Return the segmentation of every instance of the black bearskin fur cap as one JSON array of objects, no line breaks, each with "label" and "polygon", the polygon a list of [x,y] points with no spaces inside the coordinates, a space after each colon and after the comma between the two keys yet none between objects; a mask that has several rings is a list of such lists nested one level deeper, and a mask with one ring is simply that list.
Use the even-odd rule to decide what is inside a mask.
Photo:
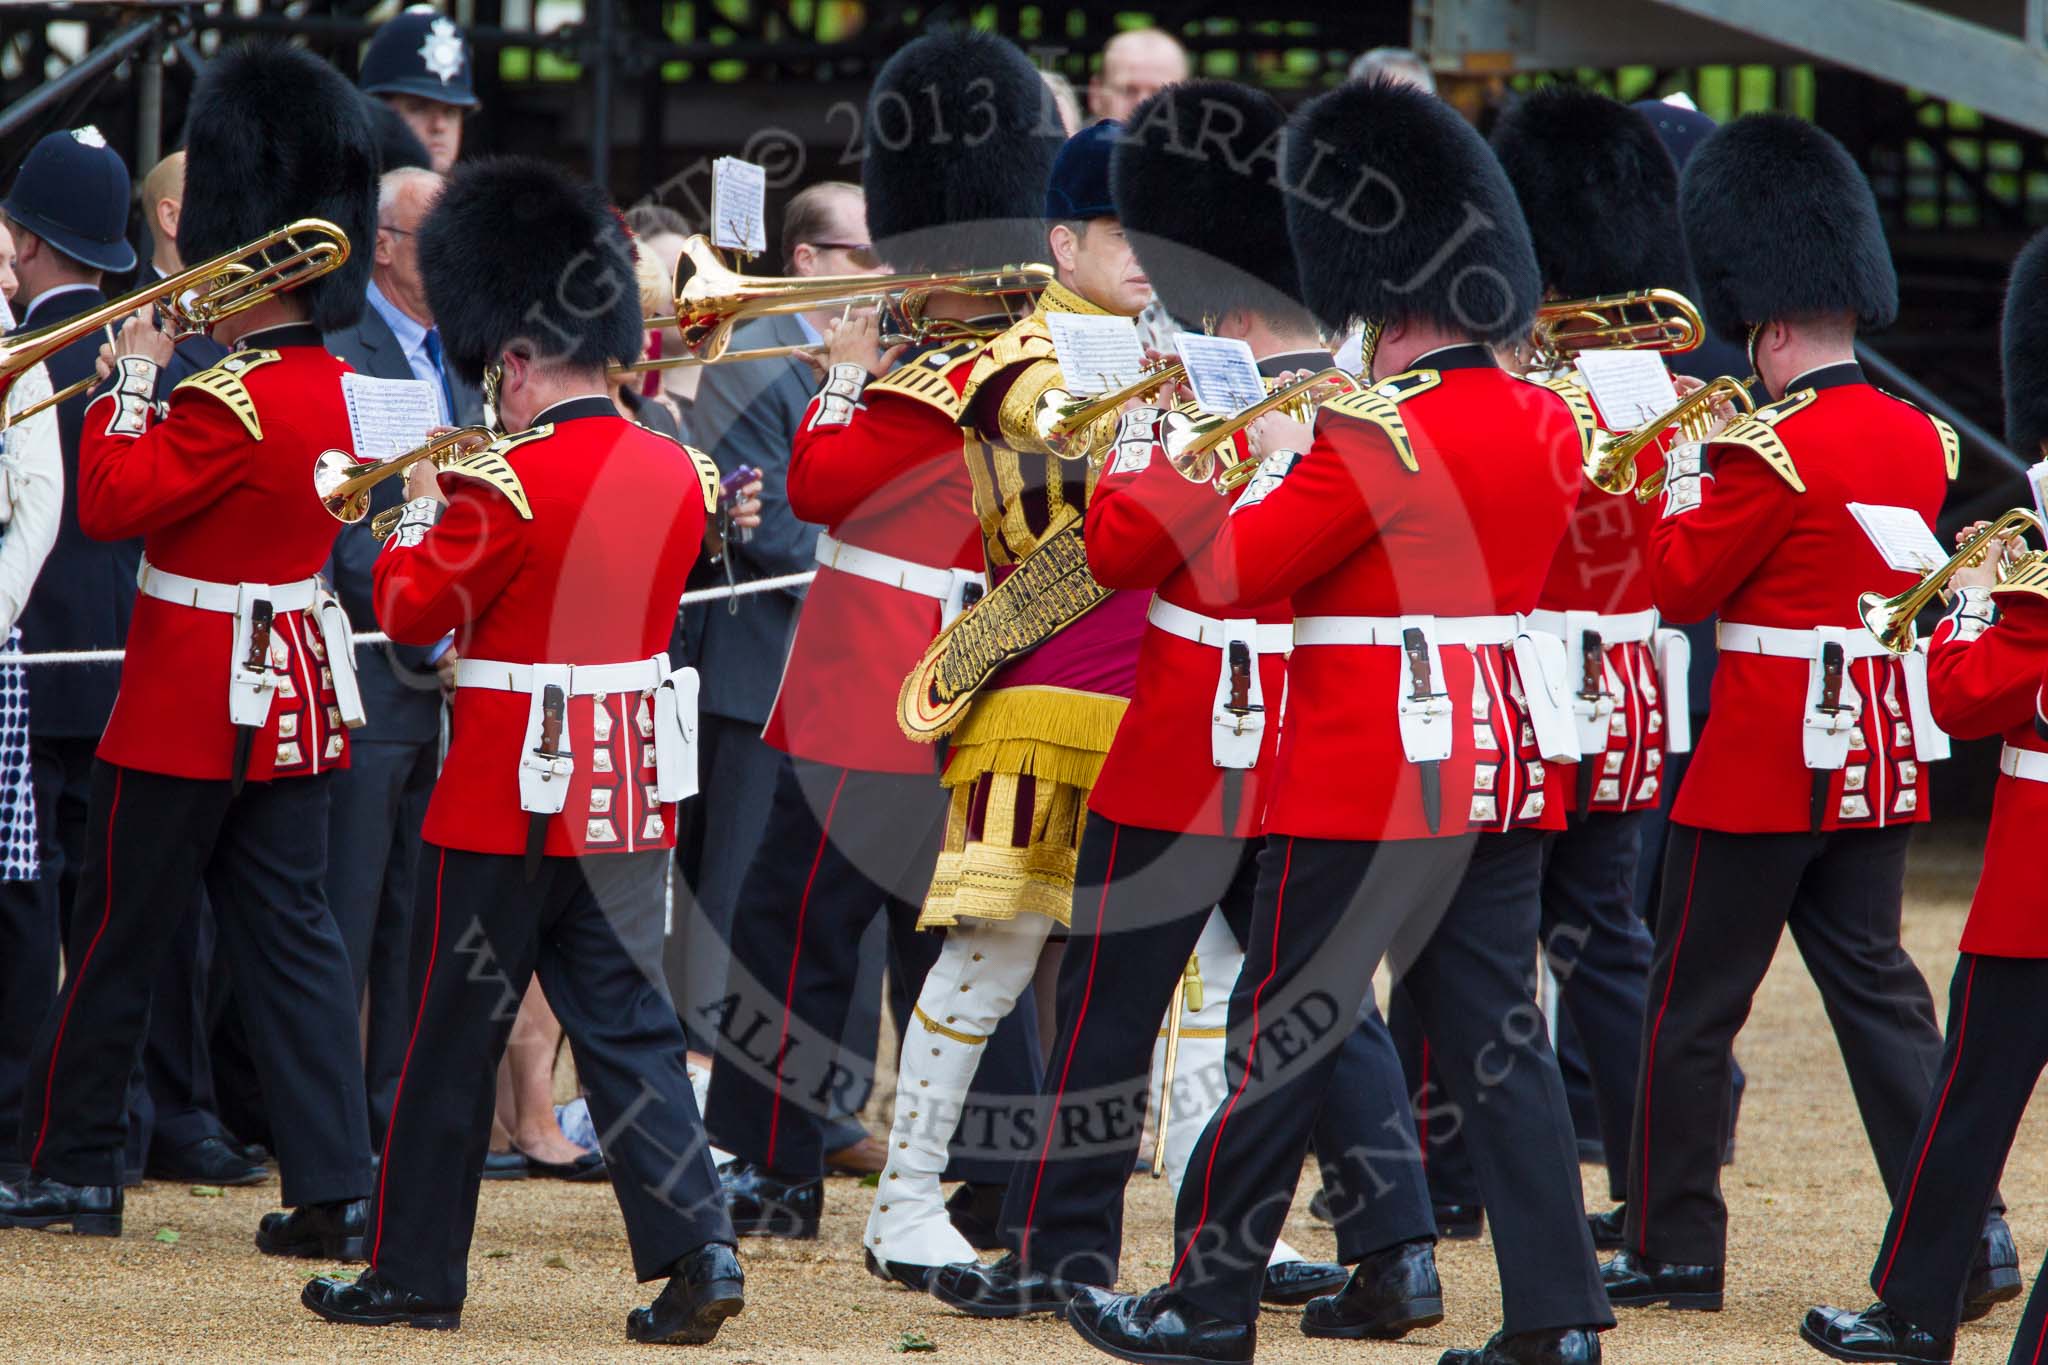
[{"label": "black bearskin fur cap", "polygon": [[432,169],[431,154],[396,109],[385,101],[375,96],[365,95],[361,97],[371,122],[372,132],[377,144],[380,171],[387,172],[404,168]]},{"label": "black bearskin fur cap", "polygon": [[536,357],[587,369],[637,359],[643,343],[642,317],[633,250],[621,221],[599,189],[543,161],[505,157],[459,164],[419,230],[420,269],[448,360],[468,383],[480,383],[484,370],[515,342],[523,342]]},{"label": "black bearskin fur cap", "polygon": [[1449,105],[1406,84],[1375,79],[1347,84],[1304,105],[1291,119],[1283,143],[1288,225],[1307,305],[1326,332],[1335,334],[1360,321],[1396,322],[1420,318],[1494,344],[1527,336],[1541,292],[1536,258],[1513,189],[1485,142]]},{"label": "black bearskin fur cap", "polygon": [[2002,331],[2003,368],[2006,403],[2006,435],[2011,448],[2025,460],[2048,456],[2042,445],[2048,438],[2048,230],[2034,236],[2015,261],[2007,291]]},{"label": "black bearskin fur cap", "polygon": [[937,30],[908,43],[883,65],[867,103],[862,177],[869,233],[883,259],[902,272],[970,270],[1044,260],[1047,251],[1040,212],[1053,159],[1066,139],[1047,87],[1025,55],[1006,39],[971,30]]},{"label": "black bearskin fur cap", "polygon": [[1678,170],[1646,117],[1595,90],[1555,84],[1536,91],[1506,110],[1492,134],[1492,145],[1521,203],[1545,286],[1566,299],[1660,287],[1689,292],[1690,273],[1677,216]]},{"label": "black bearskin fur cap", "polygon": [[1863,330],[1886,327],[1897,313],[1897,279],[1870,185],[1844,148],[1830,134],[1794,116],[1761,112],[1738,118],[1707,138],[1688,162],[1680,183],[1681,219],[1706,321],[1724,338],[1741,343],[1752,324],[1849,313]]},{"label": "black bearskin fur cap", "polygon": [[292,291],[309,307],[312,323],[327,332],[351,325],[360,316],[373,260],[379,154],[361,96],[333,67],[304,50],[280,44],[250,44],[223,49],[198,77],[189,104],[186,132],[186,182],[176,238],[179,255],[187,265],[199,264],[303,217],[325,218],[346,233],[351,253],[346,265]]},{"label": "black bearskin fur cap", "polygon": [[1242,307],[1265,316],[1300,314],[1300,284],[1285,219],[1285,200],[1279,186],[1279,147],[1287,116],[1272,96],[1243,85],[1223,80],[1196,80],[1167,87],[1140,103],[1116,140],[1110,174],[1118,216],[1160,301],[1176,321],[1189,328]]}]

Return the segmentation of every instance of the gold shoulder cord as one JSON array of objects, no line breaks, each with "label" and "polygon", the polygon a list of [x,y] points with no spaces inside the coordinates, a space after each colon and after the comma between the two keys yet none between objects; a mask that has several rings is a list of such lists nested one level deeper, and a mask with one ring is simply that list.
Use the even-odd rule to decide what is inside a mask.
[{"label": "gold shoulder cord", "polygon": [[261,426],[254,402],[242,377],[254,369],[280,359],[280,351],[251,349],[231,353],[213,366],[187,377],[174,388],[173,393],[189,388],[205,393],[223,402],[241,422],[251,439],[260,442],[263,438]]},{"label": "gold shoulder cord", "polygon": [[1419,464],[1399,408],[1400,404],[1441,384],[1441,374],[1434,370],[1413,370],[1392,376],[1324,403],[1320,410],[1366,422],[1378,428],[1387,436],[1403,466],[1410,472],[1419,472]]},{"label": "gold shoulder cord", "polygon": [[1755,453],[1797,493],[1805,493],[1806,487],[1782,439],[1774,429],[1777,423],[1811,405],[1817,398],[1816,390],[1806,389],[1787,395],[1783,400],[1760,407],[1752,414],[1739,420],[1713,439],[1711,444],[1739,446]]},{"label": "gold shoulder cord", "polygon": [[2034,551],[2027,554],[2006,572],[2005,578],[1990,590],[1992,596],[2025,593],[2048,599],[2048,553]]},{"label": "gold shoulder cord", "polygon": [[948,377],[953,367],[971,355],[982,343],[969,340],[934,349],[898,366],[888,374],[868,386],[869,392],[886,392],[909,398],[934,408],[950,422],[958,423],[964,406]]}]

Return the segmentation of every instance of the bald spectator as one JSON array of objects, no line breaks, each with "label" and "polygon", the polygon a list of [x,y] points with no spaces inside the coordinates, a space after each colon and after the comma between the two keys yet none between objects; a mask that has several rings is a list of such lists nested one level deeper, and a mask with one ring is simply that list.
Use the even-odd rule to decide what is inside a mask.
[{"label": "bald spectator", "polygon": [[1164,86],[1189,79],[1190,69],[1188,54],[1177,39],[1156,27],[1123,31],[1112,38],[1103,50],[1100,65],[1087,88],[1091,118],[1126,120],[1138,104]]},{"label": "bald spectator", "polygon": [[1356,57],[1348,70],[1348,79],[1358,81],[1377,76],[1413,86],[1433,95],[1436,91],[1436,80],[1426,61],[1416,52],[1407,48],[1386,46],[1372,49]]},{"label": "bald spectator", "polygon": [[1049,95],[1063,132],[1070,137],[1079,131],[1082,125],[1080,104],[1071,82],[1062,73],[1044,68],[1040,73]]}]

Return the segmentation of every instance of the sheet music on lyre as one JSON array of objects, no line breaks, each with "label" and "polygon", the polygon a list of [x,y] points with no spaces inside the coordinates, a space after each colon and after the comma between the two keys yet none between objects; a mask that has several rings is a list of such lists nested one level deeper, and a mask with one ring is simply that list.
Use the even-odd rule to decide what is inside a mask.
[{"label": "sheet music on lyre", "polygon": [[1910,508],[1852,502],[1847,507],[1889,568],[1922,576],[1941,566],[1949,558],[1921,515]]},{"label": "sheet music on lyre", "polygon": [[1633,432],[1675,407],[1678,401],[1677,390],[1658,352],[1643,350],[1586,350],[1574,358],[1607,428],[1617,432]]},{"label": "sheet music on lyre", "polygon": [[1232,416],[1266,397],[1266,385],[1248,344],[1240,338],[1223,338],[1190,332],[1180,337],[1179,350],[1197,406],[1207,415]]},{"label": "sheet music on lyre", "polygon": [[1048,312],[1045,321],[1053,343],[1066,390],[1077,397],[1091,397],[1117,389],[1137,379],[1144,369],[1144,353],[1134,319],[1119,316]]},{"label": "sheet music on lyre", "polygon": [[722,248],[757,256],[766,250],[765,220],[765,170],[762,166],[731,157],[718,157],[713,164],[711,223],[713,244]]},{"label": "sheet music on lyre", "polygon": [[355,456],[360,461],[378,460],[410,451],[425,443],[431,430],[440,425],[440,409],[433,385],[423,380],[384,379],[358,373],[344,373],[341,378]]}]

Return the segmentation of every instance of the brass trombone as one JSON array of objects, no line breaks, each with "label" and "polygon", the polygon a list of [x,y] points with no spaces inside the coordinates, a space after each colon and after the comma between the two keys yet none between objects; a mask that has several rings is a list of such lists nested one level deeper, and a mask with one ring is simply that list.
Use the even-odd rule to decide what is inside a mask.
[{"label": "brass trombone", "polygon": [[[1215,451],[1266,413],[1283,409],[1302,420],[1308,420],[1323,402],[1359,388],[1359,379],[1334,366],[1275,389],[1264,398],[1235,414],[1192,419],[1177,411],[1168,413],[1163,441],[1171,465],[1192,483],[1214,483],[1219,494],[1227,495],[1241,488],[1258,471],[1260,457],[1248,457],[1217,470]],[[1318,388],[1335,387],[1338,393],[1317,394]]]},{"label": "brass trombone", "polygon": [[367,513],[372,489],[389,478],[400,476],[421,460],[432,460],[438,467],[469,454],[496,439],[496,433],[486,427],[468,426],[442,433],[416,449],[377,462],[361,463],[345,452],[329,449],[316,458],[313,473],[314,488],[327,512],[345,524],[355,524]]},{"label": "brass trombone", "polygon": [[1670,354],[1694,350],[1704,337],[1703,323],[1695,305],[1682,294],[1665,288],[1545,302],[1538,309],[1531,339],[1537,363],[1543,369],[1557,369],[1571,356],[1588,349],[1651,349]]},{"label": "brass trombone", "polygon": [[[323,219],[300,219],[230,251],[51,326],[0,341],[0,401],[25,372],[83,336],[113,324],[144,307],[155,306],[163,315],[174,340],[208,331],[220,321],[335,270],[349,259],[349,240],[339,227]],[[99,382],[95,373],[14,414],[0,414],[0,431]],[[274,260],[268,254],[281,245],[288,251]]]},{"label": "brass trombone", "polygon": [[[2015,538],[2032,529],[2048,535],[2048,528],[2032,510],[2014,507],[2001,514],[1995,521],[1962,544],[1950,559],[1909,588],[1889,598],[1875,592],[1864,592],[1858,599],[1858,610],[1865,625],[1887,651],[1901,655],[1912,652],[1917,643],[1916,617],[1938,594],[1946,595],[1948,584],[1958,570],[1979,565],[1992,549],[1993,542]],[[2001,579],[2007,578],[2020,565],[2041,555],[2037,550],[2000,566]]]},{"label": "brass trombone", "polygon": [[1755,409],[1746,387],[1731,376],[1720,376],[1680,400],[1678,404],[1624,437],[1605,433],[1586,462],[1586,477],[1595,487],[1608,494],[1621,495],[1634,490],[1639,501],[1647,501],[1661,490],[1664,482],[1661,472],[1637,484],[1635,465],[1640,455],[1669,429],[1676,426],[1680,442],[1704,441],[1714,425],[1716,402],[1724,398],[1746,413]]}]

